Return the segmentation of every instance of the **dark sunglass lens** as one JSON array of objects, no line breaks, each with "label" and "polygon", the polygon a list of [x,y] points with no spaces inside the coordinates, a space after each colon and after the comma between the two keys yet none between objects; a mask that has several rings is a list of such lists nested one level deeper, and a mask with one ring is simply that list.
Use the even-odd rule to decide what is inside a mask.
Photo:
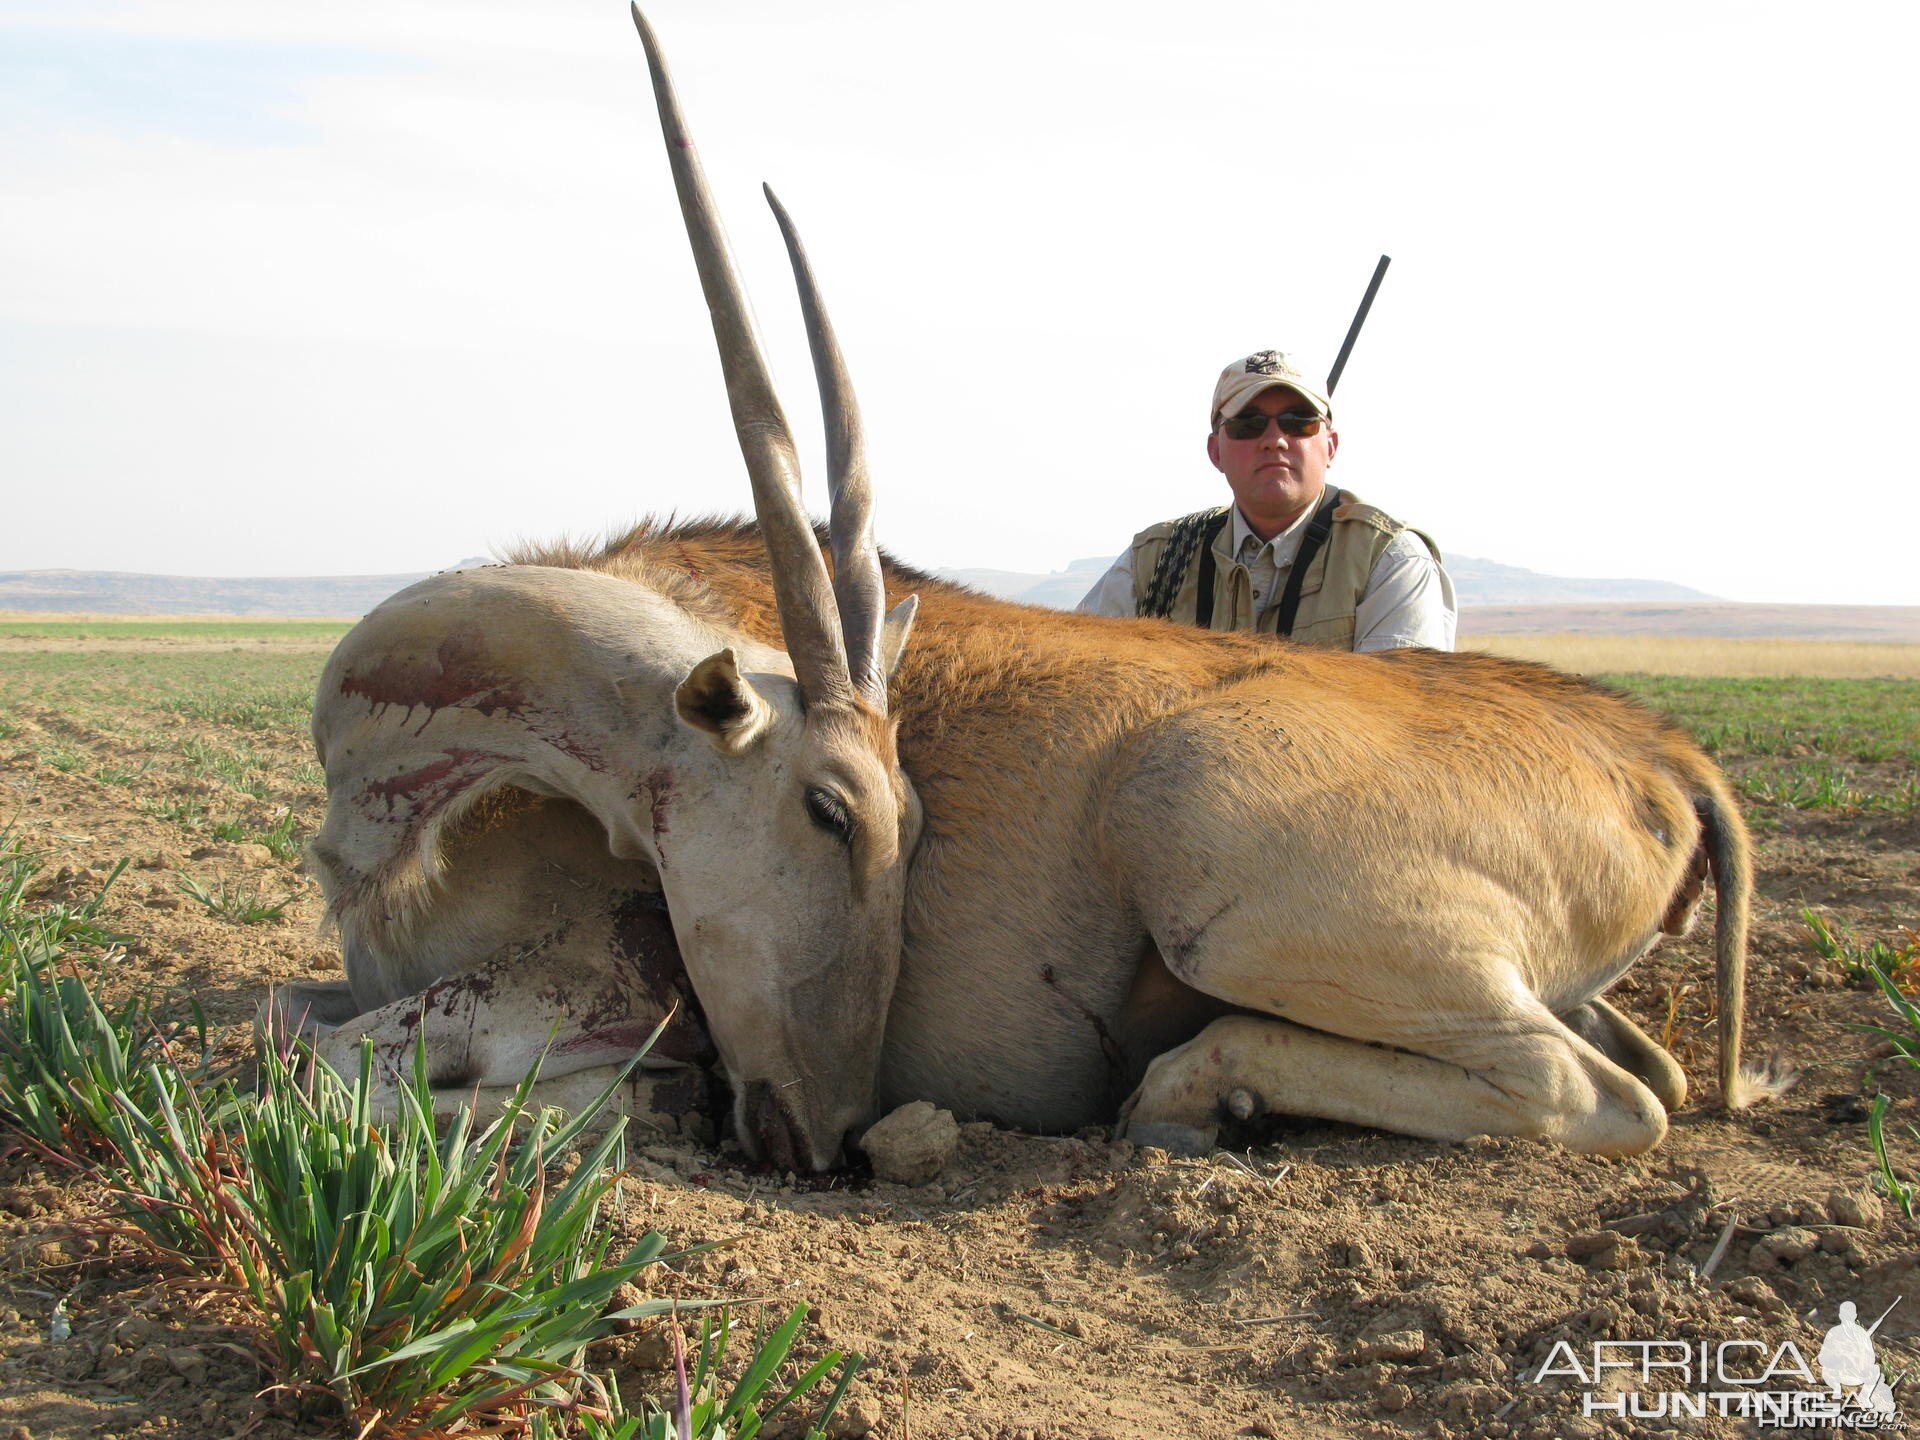
[{"label": "dark sunglass lens", "polygon": [[1223,429],[1229,437],[1238,440],[1252,439],[1264,434],[1268,423],[1268,417],[1257,412],[1246,412],[1229,418],[1223,422]]},{"label": "dark sunglass lens", "polygon": [[1285,412],[1276,417],[1283,433],[1295,437],[1309,437],[1318,434],[1322,419],[1318,414],[1307,412]]}]

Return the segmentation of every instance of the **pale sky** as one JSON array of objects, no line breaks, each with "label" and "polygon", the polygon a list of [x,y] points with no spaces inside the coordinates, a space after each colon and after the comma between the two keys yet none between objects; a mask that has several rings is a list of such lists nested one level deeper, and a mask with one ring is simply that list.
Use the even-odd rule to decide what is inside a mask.
[{"label": "pale sky", "polygon": [[[1379,252],[1394,263],[1337,397],[1338,480],[1459,552],[1558,574],[1665,578],[1741,600],[1920,604],[1920,466],[1910,434],[1920,313],[1915,267],[1916,13],[1911,5],[1268,3],[656,4],[651,8],[747,276],[809,468],[809,503],[825,511],[817,413],[789,275],[757,185],[771,181],[806,235],[868,416],[882,543],[914,564],[1044,571],[1117,550],[1142,526],[1226,498],[1202,451],[1213,377],[1234,356],[1279,347],[1325,371]],[[750,503],[624,0],[336,0],[321,6],[238,0],[0,0],[0,566],[225,575],[381,573],[437,568],[524,537],[597,534],[649,512],[738,511]]]}]

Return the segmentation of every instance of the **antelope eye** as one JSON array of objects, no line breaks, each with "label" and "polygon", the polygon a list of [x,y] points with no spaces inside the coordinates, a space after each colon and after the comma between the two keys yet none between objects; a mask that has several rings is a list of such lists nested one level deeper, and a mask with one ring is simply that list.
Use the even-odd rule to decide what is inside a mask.
[{"label": "antelope eye", "polygon": [[853,820],[843,801],[831,791],[817,787],[807,789],[804,798],[809,817],[815,825],[833,835],[843,844],[851,845],[853,831]]}]

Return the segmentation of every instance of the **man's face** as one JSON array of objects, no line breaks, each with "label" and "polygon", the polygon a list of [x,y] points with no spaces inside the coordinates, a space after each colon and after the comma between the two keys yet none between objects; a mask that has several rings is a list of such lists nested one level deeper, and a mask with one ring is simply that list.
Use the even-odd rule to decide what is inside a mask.
[{"label": "man's face", "polygon": [[[1208,458],[1225,476],[1240,510],[1263,540],[1271,538],[1319,500],[1324,487],[1325,473],[1337,450],[1338,436],[1327,421],[1314,436],[1289,436],[1271,422],[1255,439],[1235,440],[1217,426],[1207,440]],[[1313,404],[1293,389],[1278,386],[1261,392],[1242,410],[1272,416],[1289,411],[1313,414]]]}]

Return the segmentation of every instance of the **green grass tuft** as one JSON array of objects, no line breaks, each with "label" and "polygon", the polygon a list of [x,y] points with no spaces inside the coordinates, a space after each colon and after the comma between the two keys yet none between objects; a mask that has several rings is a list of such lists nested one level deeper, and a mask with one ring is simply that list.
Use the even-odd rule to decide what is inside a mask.
[{"label": "green grass tuft", "polygon": [[[1895,979],[1871,961],[1866,968],[1894,1011],[1894,1019],[1885,1025],[1858,1027],[1890,1043],[1895,1061],[1920,1071],[1920,1007],[1905,994]],[[1876,1159],[1881,1185],[1909,1218],[1915,1218],[1920,1199],[1915,1182],[1901,1179],[1887,1147],[1886,1117],[1892,1102],[1889,1096],[1877,1093],[1869,1108],[1869,1140]],[[1908,1123],[1905,1128],[1910,1139],[1920,1143],[1920,1130]]]},{"label": "green grass tuft", "polygon": [[144,776],[149,765],[143,764],[137,771],[112,762],[103,762],[95,766],[93,773],[94,779],[104,785],[119,787],[129,786]]},{"label": "green grass tuft", "polygon": [[173,797],[165,799],[142,798],[138,805],[142,811],[159,819],[171,822],[190,832],[198,832],[207,822],[208,808],[204,801],[190,797]]},{"label": "green grass tuft", "polygon": [[1815,759],[1784,766],[1769,766],[1737,779],[1737,786],[1745,797],[1757,803],[1801,810],[1878,811],[1904,815],[1913,813],[1920,800],[1920,785],[1911,775],[1885,786],[1866,781],[1852,766]]},{"label": "green grass tuft", "polygon": [[1910,989],[1920,978],[1920,933],[1905,927],[1902,939],[1894,942],[1877,939],[1863,943],[1852,932],[1832,927],[1824,916],[1810,907],[1803,907],[1799,913],[1816,952],[1831,963],[1849,984],[1858,988],[1871,988],[1879,977],[1889,980],[1900,990]]},{"label": "green grass tuft", "polygon": [[257,839],[277,858],[283,860],[296,860],[302,854],[304,841],[296,834],[293,808],[289,806],[282,811],[272,824],[258,834]]},{"label": "green grass tuft", "polygon": [[98,911],[126,863],[117,866],[94,898],[76,905],[28,906],[24,895],[40,865],[11,835],[0,833],[0,1028],[0,1123],[44,1157],[65,1164],[109,1152],[114,1124],[122,1106],[152,1114],[176,1085],[174,1064],[157,1069],[149,1062],[183,1054],[195,1068],[203,1064],[207,1050],[206,1020],[196,1001],[169,993],[160,999],[140,992],[112,1009],[101,1003],[84,969],[90,963],[94,973],[120,960],[122,938],[99,924]]},{"label": "green grass tuft", "polygon": [[536,1417],[529,1440],[724,1440],[753,1440],[774,1417],[832,1380],[820,1410],[801,1432],[801,1440],[823,1440],[826,1426],[865,1357],[855,1352],[830,1351],[789,1383],[778,1386],[777,1378],[804,1326],[807,1306],[798,1304],[770,1334],[755,1326],[750,1357],[739,1379],[723,1393],[719,1379],[733,1325],[728,1315],[703,1319],[700,1340],[691,1370],[678,1330],[673,1331],[675,1395],[667,1407],[645,1402],[637,1412],[628,1409],[611,1377],[601,1386],[605,1393],[599,1403],[567,1417],[550,1412]]},{"label": "green grass tuft", "polygon": [[[494,1122],[479,1130],[465,1108],[437,1135],[424,1051],[416,1052],[411,1077],[394,1078],[395,1118],[376,1121],[376,1066],[370,1042],[351,1082],[314,1062],[301,1067],[271,1049],[263,1055],[259,1096],[189,1086],[153,1120],[127,1106],[117,1137],[123,1160],[110,1174],[123,1214],[160,1252],[195,1267],[211,1265],[255,1313],[256,1345],[280,1392],[381,1434],[523,1420],[541,1408],[576,1404],[583,1350],[614,1323],[606,1313],[615,1289],[664,1257],[665,1241],[652,1232],[622,1255],[596,1234],[599,1212],[618,1182],[624,1120],[617,1120],[590,1147],[584,1138],[614,1091],[572,1119],[529,1108],[531,1075]],[[568,1177],[550,1175],[546,1158],[578,1145],[587,1151]],[[622,1314],[665,1314],[672,1301],[651,1301]]]},{"label": "green grass tuft", "polygon": [[253,881],[220,880],[211,891],[186,874],[180,872],[178,888],[216,917],[242,926],[280,920],[287,906],[297,898],[297,892],[288,893],[274,900],[267,899],[260,885]]}]

